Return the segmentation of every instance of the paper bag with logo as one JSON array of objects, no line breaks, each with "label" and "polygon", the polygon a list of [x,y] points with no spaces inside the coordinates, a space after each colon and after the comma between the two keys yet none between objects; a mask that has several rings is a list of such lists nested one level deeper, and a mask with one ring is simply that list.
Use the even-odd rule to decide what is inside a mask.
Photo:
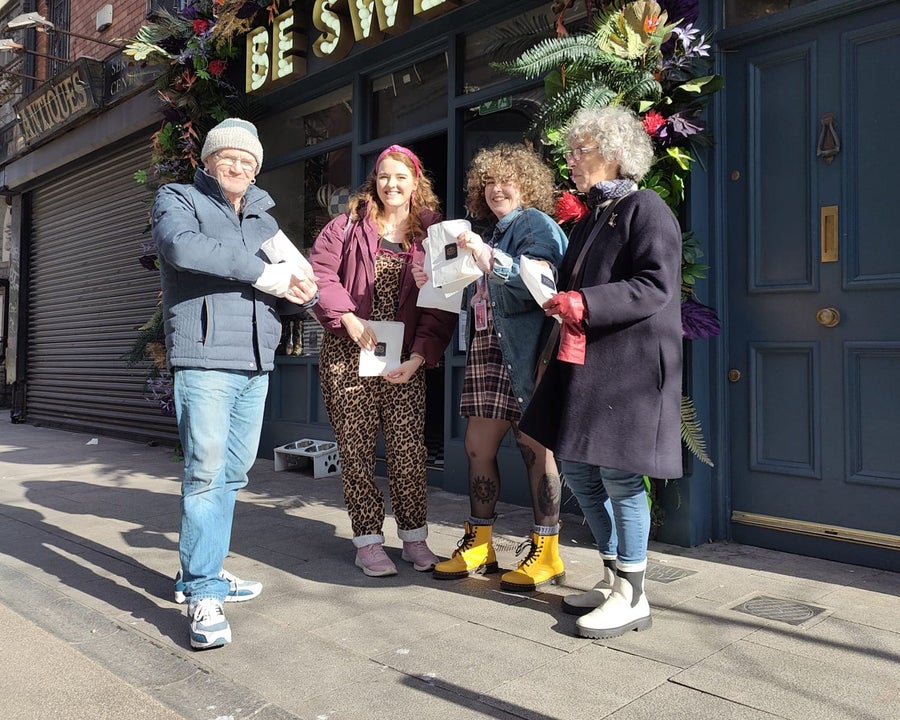
[{"label": "paper bag with logo", "polygon": [[371,350],[361,349],[360,353],[359,376],[379,376],[398,367],[401,363],[401,356],[404,333],[404,323],[395,321],[379,321],[369,320],[369,324],[376,336],[375,348]]},{"label": "paper bag with logo", "polygon": [[457,237],[463,232],[471,229],[471,225],[466,219],[444,221],[430,226],[425,241],[431,264],[430,273],[426,265],[426,272],[434,286],[438,288],[453,284],[454,290],[461,282],[465,285],[481,276],[482,272],[477,266],[471,252],[461,252],[457,244]]},{"label": "paper bag with logo", "polygon": [[[461,309],[463,290],[470,281],[466,281],[462,287],[447,286],[439,288],[433,284],[432,276],[430,273],[426,282],[419,290],[416,303],[418,307],[439,309],[450,312],[459,313]],[[431,266],[430,254],[428,244],[424,243],[425,254],[424,267],[427,274]]]}]

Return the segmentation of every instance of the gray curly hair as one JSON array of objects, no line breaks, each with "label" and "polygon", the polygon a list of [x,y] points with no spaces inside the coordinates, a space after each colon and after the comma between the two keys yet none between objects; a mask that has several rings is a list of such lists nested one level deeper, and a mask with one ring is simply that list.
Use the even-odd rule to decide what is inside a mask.
[{"label": "gray curly hair", "polygon": [[570,148],[597,146],[601,154],[607,161],[619,163],[619,176],[639,182],[651,167],[654,157],[652,142],[638,117],[630,110],[621,106],[614,105],[596,109],[581,109],[575,114],[566,134],[566,142]]}]

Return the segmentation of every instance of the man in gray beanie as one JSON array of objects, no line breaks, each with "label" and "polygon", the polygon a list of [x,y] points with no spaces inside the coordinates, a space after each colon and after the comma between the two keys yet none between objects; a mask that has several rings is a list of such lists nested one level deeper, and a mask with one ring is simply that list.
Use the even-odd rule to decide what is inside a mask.
[{"label": "man in gray beanie", "polygon": [[223,611],[223,603],[253,599],[262,591],[261,583],[239,579],[222,568],[229,550],[236,492],[248,483],[247,473],[256,458],[268,385],[268,372],[274,368],[274,351],[281,338],[280,314],[300,311],[317,302],[317,282],[304,258],[282,232],[268,211],[275,205],[269,194],[254,186],[264,155],[254,124],[230,117],[210,130],[200,153],[204,168],[196,170],[193,184],[167,184],[157,191],[152,213],[152,233],[157,246],[160,265],[168,366],[173,371],[176,413],[184,458],[179,549],[181,568],[176,577],[176,601],[188,601],[191,646],[200,650],[230,643],[232,633]]}]

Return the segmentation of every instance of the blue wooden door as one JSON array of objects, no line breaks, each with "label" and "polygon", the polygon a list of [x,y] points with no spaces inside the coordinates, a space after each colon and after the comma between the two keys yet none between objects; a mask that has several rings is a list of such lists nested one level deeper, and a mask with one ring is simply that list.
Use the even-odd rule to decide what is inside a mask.
[{"label": "blue wooden door", "polygon": [[725,53],[726,123],[724,182],[728,288],[727,321],[728,374],[727,415],[730,448],[731,530],[737,541],[832,559],[895,569],[900,565],[900,4],[890,3],[755,40]]}]

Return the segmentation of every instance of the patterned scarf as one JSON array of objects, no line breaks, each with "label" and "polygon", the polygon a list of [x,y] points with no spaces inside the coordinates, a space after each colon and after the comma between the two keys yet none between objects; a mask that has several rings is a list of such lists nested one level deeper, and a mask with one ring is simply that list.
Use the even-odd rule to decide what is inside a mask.
[{"label": "patterned scarf", "polygon": [[588,207],[596,212],[599,208],[603,207],[608,201],[628,194],[637,189],[637,185],[633,180],[627,179],[619,178],[615,180],[602,181],[590,188],[587,197],[587,201]]}]

